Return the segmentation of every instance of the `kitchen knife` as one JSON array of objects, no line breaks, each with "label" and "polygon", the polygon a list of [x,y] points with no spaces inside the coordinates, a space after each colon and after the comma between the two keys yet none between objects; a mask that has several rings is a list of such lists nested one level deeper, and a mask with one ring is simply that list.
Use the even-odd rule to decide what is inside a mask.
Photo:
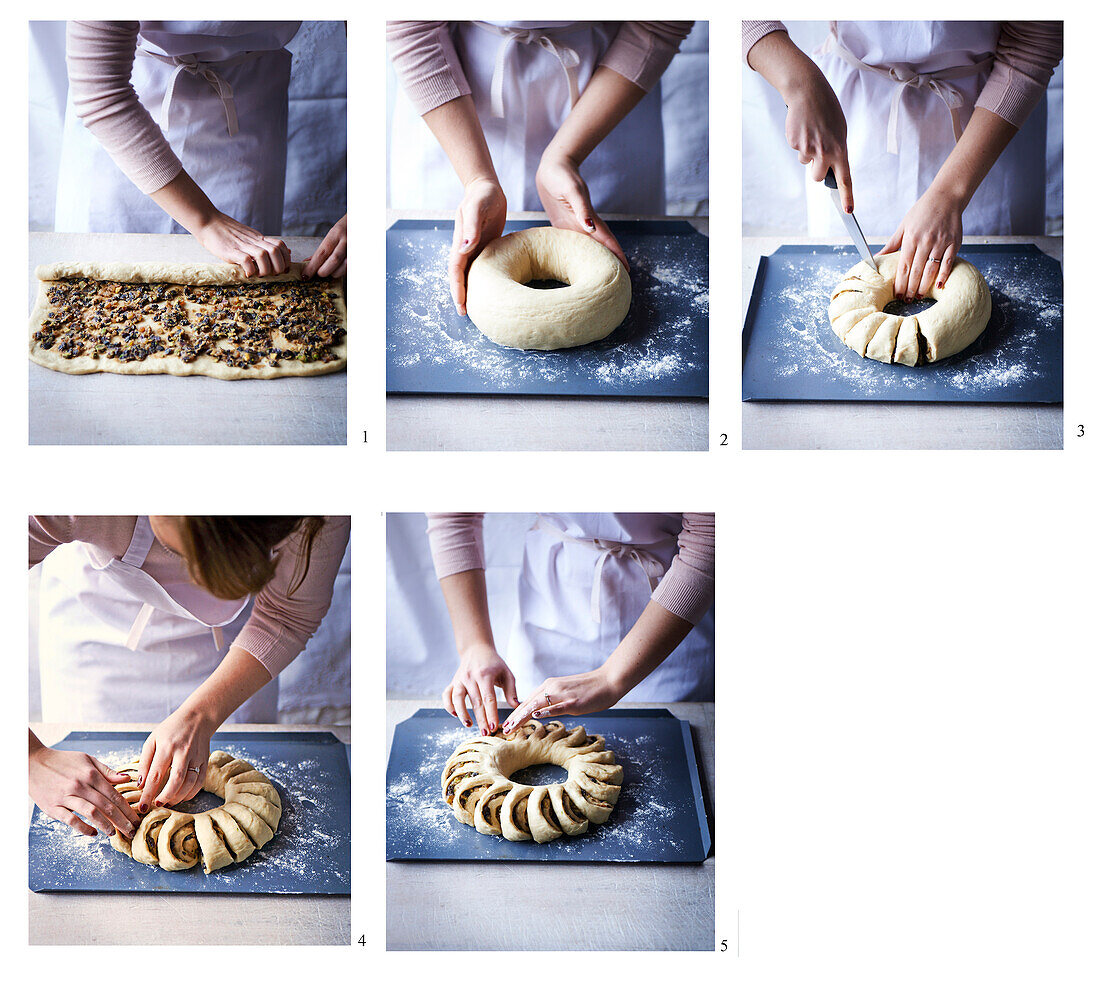
[{"label": "kitchen knife", "polygon": [[854,215],[845,212],[838,189],[837,182],[832,168],[829,168],[824,183],[830,194],[844,224],[863,261],[867,263],[877,273],[877,268],[872,254]]}]

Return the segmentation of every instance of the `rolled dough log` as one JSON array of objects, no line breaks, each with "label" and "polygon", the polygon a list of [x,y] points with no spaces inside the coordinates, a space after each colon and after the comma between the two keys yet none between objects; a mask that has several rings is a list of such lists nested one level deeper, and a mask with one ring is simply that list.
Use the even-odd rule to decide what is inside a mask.
[{"label": "rolled dough log", "polygon": [[876,256],[877,273],[862,261],[848,273],[833,291],[829,308],[829,317],[834,333],[859,355],[883,362],[913,366],[940,360],[961,351],[974,342],[985,329],[991,315],[991,300],[988,287],[980,272],[968,261],[958,257],[943,290],[933,287],[930,296],[935,305],[918,314],[905,317],[883,313],[883,308],[894,299],[893,284],[899,252]]}]

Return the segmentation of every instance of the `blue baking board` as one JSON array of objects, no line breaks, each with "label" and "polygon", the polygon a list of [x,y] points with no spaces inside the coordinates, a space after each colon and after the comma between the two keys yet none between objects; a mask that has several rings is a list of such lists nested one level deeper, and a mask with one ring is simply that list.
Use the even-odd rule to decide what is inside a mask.
[{"label": "blue baking board", "polygon": [[[689,725],[665,710],[613,710],[594,715],[560,718],[569,727],[583,725],[588,733],[602,735],[625,772],[621,795],[607,823],[592,827],[582,836],[560,838],[545,844],[508,841],[502,837],[482,834],[457,820],[441,795],[441,776],[446,761],[462,743],[477,736],[476,730],[465,728],[443,709],[422,709],[396,727],[387,770],[387,860],[554,861],[683,863],[704,861],[713,844]],[[534,784],[564,779],[564,771],[550,767],[543,776],[526,778]]]},{"label": "blue baking board", "polygon": [[859,257],[851,246],[782,245],[773,255],[761,258],[743,333],[743,400],[928,401],[932,402],[1061,403],[1063,394],[1063,304],[1061,264],[1031,244],[999,245],[964,245],[961,254],[983,273],[991,290],[992,312],[988,327],[967,350],[934,364],[913,368],[864,359],[845,346],[832,330],[827,315],[831,292]]},{"label": "blue baking board", "polygon": [[[268,776],[278,789],[284,809],[274,839],[241,863],[205,875],[201,863],[188,871],[172,872],[138,863],[110,847],[107,836],[84,837],[63,823],[49,818],[35,806],[29,830],[29,887],[34,892],[63,891],[328,894],[350,895],[351,840],[350,775],[347,748],[331,733],[259,733],[235,732],[214,736],[210,749],[221,749],[245,759]],[[79,732],[71,733],[53,748],[86,752],[110,766],[122,766],[139,754],[147,732]],[[200,811],[219,804],[221,800],[205,791],[186,806]]]},{"label": "blue baking board", "polygon": [[[469,318],[458,315],[451,299],[447,279],[447,262],[453,234],[453,221],[400,220],[387,231],[387,393],[547,395],[707,398],[709,390],[709,240],[684,221],[617,221],[609,224],[631,264],[632,303],[625,321],[609,337],[586,346],[546,352],[505,348],[483,337]],[[540,221],[508,223],[505,232],[546,224]]]}]

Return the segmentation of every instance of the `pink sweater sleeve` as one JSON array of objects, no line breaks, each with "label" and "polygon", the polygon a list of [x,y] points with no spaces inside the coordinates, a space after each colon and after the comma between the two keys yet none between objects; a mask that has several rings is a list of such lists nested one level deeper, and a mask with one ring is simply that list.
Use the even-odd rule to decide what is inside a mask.
[{"label": "pink sweater sleeve", "polygon": [[135,530],[136,516],[109,516],[29,515],[28,567],[33,567],[42,561],[58,546],[76,541],[85,542],[115,557],[120,557],[125,554]]},{"label": "pink sweater sleeve", "polygon": [[693,624],[698,623],[713,603],[715,583],[715,526],[714,513],[685,513],[682,517],[682,529],[678,537],[679,550],[670,567],[654,591],[652,599],[671,613]]},{"label": "pink sweater sleeve", "polygon": [[386,30],[388,51],[397,76],[418,114],[422,115],[447,102],[471,92],[450,32],[449,21],[388,21]]},{"label": "pink sweater sleeve", "polygon": [[478,568],[484,568],[483,513],[427,513],[429,544],[437,577],[441,579],[449,575]]},{"label": "pink sweater sleeve", "polygon": [[273,677],[288,665],[305,647],[329,608],[334,582],[350,537],[350,516],[329,516],[314,541],[307,573],[296,589],[291,589],[302,577],[296,561],[301,545],[301,534],[293,534],[276,549],[280,557],[275,576],[255,597],[251,615],[233,645],[246,651],[259,661]]},{"label": "pink sweater sleeve", "polygon": [[749,52],[753,45],[765,36],[775,31],[787,31],[782,21],[742,21],[742,58],[747,62]]},{"label": "pink sweater sleeve", "polygon": [[139,26],[138,21],[68,21],[67,26],[67,60],[70,90],[75,112],[125,174],[145,195],[155,192],[173,179],[183,169],[161,130],[139,100],[131,83]]},{"label": "pink sweater sleeve", "polygon": [[1021,126],[1040,100],[1063,53],[1063,22],[1007,21],[1002,24],[991,72],[975,104],[990,111],[1017,127]]},{"label": "pink sweater sleeve", "polygon": [[613,70],[647,92],[651,90],[667,67],[694,25],[694,21],[625,21],[599,63]]}]

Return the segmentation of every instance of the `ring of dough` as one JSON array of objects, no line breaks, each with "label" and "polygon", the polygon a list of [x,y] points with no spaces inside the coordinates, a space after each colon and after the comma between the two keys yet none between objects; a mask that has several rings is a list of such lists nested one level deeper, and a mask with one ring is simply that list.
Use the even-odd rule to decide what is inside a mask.
[{"label": "ring of dough", "polygon": [[[447,762],[442,775],[442,795],[458,820],[477,829],[479,833],[499,835],[511,841],[547,842],[565,835],[574,836],[586,832],[591,824],[605,823],[619,797],[624,773],[600,736],[588,736],[583,727],[568,729],[559,721],[521,726],[510,740],[496,734],[462,743]],[[563,783],[535,786],[510,781],[510,775],[526,767],[546,762],[566,769],[569,778]]]},{"label": "ring of dough", "polygon": [[[573,347],[602,339],[618,327],[628,312],[631,300],[631,285],[626,269],[615,255],[596,240],[578,232],[549,227],[539,227],[512,232],[491,242],[474,260],[467,277],[466,312],[481,333],[498,344],[513,348],[545,350]],[[549,279],[565,282],[567,286],[551,289],[537,289],[526,286],[527,281]]]},{"label": "ring of dough", "polygon": [[[234,863],[239,863],[270,841],[278,827],[282,811],[280,796],[268,778],[250,764],[223,751],[210,753],[204,790],[223,798],[224,804],[204,812],[193,814],[170,808],[155,808],[144,816],[131,842],[117,831],[110,841],[112,847],[142,863],[173,871],[191,869],[201,860],[206,874]],[[130,776],[131,781],[114,785],[136,812],[142,792],[136,781],[140,761],[136,759],[120,771]]]},{"label": "ring of dough", "polygon": [[943,290],[933,287],[929,295],[936,303],[919,314],[906,317],[884,313],[882,308],[895,299],[893,287],[899,252],[875,257],[878,273],[861,261],[833,291],[829,308],[829,318],[834,333],[850,348],[862,356],[884,362],[913,366],[937,361],[959,352],[974,342],[985,329],[991,315],[991,299],[988,287],[980,272],[965,259],[957,258]]}]

